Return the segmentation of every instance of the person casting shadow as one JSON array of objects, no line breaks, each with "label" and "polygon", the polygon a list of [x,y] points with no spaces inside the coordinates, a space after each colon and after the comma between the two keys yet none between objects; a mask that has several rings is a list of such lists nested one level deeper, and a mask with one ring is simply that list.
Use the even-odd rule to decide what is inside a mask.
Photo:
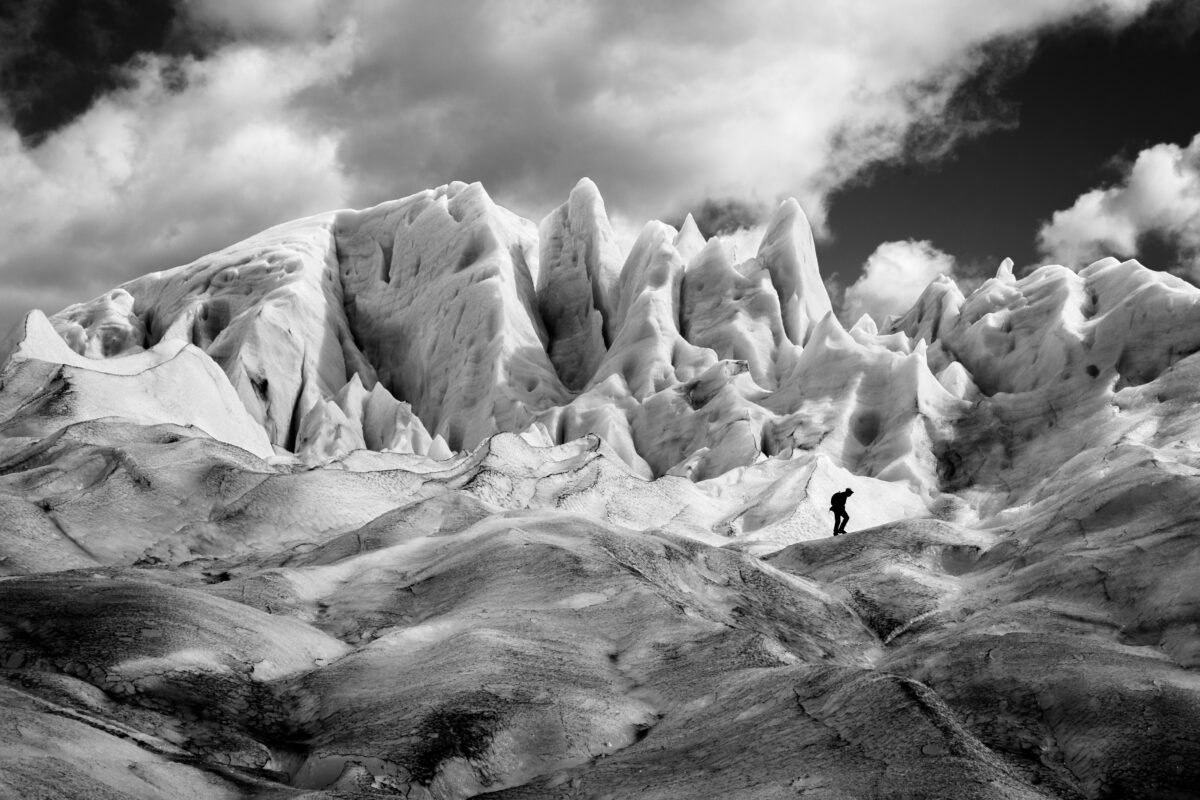
[{"label": "person casting shadow", "polygon": [[834,515],[834,526],[833,535],[836,536],[846,532],[845,527],[849,520],[849,516],[845,507],[848,497],[853,494],[852,490],[848,488],[843,491],[832,495],[830,508]]}]

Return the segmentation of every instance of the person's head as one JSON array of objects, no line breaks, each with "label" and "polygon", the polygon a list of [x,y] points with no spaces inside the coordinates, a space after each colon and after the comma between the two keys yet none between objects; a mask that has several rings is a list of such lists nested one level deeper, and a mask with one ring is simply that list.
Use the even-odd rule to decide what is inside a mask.
[{"label": "person's head", "polygon": [[849,495],[853,494],[853,490],[849,488],[848,487],[845,491],[846,494]]}]

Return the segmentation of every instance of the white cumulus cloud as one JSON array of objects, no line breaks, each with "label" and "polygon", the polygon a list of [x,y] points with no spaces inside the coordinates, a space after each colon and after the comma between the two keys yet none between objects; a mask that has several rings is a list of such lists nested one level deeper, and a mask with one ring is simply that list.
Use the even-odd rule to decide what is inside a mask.
[{"label": "white cumulus cloud", "polygon": [[1114,186],[1094,189],[1080,196],[1070,208],[1055,212],[1039,233],[1039,247],[1046,258],[1074,268],[1107,256],[1126,258],[1138,256],[1140,243],[1151,233],[1172,246],[1178,254],[1179,263],[1147,266],[1178,269],[1200,280],[1200,138],[1199,134],[1185,147],[1167,143],[1155,145],[1142,151],[1120,181]]},{"label": "white cumulus cloud", "polygon": [[890,315],[900,315],[909,310],[929,283],[940,275],[953,275],[955,267],[954,257],[936,248],[928,241],[907,240],[886,242],[879,245],[864,264],[862,276],[844,292],[843,319],[850,324],[866,313],[879,325]]}]

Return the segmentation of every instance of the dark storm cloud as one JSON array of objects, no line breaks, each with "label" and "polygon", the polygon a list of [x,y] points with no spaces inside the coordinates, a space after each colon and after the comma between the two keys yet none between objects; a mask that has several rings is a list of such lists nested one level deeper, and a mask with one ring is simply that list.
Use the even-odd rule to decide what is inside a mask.
[{"label": "dark storm cloud", "polygon": [[173,0],[142,0],[135,4],[117,0],[28,0],[7,5],[0,13],[0,93],[4,110],[16,130],[25,138],[38,142],[45,134],[71,121],[102,95],[128,83],[122,67],[139,53],[160,51],[166,43],[177,14]]},{"label": "dark storm cloud", "polygon": [[236,41],[280,42],[289,38],[307,38],[330,26],[334,3],[294,0],[247,2],[238,0],[61,0],[15,0],[0,8],[0,111],[28,144],[34,144],[83,113],[98,99],[114,91],[133,87],[136,63],[147,56],[171,56],[161,61],[161,81],[171,91],[186,89],[186,75],[176,59],[186,56],[201,57]]},{"label": "dark storm cloud", "polygon": [[976,65],[965,73],[957,72],[941,73],[927,82],[931,92],[939,91],[941,84],[949,82],[948,100],[941,114],[936,117],[921,117],[904,133],[903,160],[910,162],[938,161],[952,155],[954,148],[961,140],[999,131],[1015,129],[1019,124],[1019,104],[1000,91],[1003,85],[1026,67],[1035,50],[1035,40],[1023,37],[1006,37],[981,44],[970,53],[967,60]]}]

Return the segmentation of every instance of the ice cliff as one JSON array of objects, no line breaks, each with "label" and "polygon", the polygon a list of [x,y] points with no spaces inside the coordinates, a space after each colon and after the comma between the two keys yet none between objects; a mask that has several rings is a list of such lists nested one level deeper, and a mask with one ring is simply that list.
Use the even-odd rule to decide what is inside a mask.
[{"label": "ice cliff", "polygon": [[[705,240],[694,224],[647,223],[627,254],[620,251],[597,186],[585,179],[538,225],[494,204],[481,185],[454,183],[360,211],[339,211],[283,224],[186,265],[144,276],[49,317],[33,310],[0,350],[0,702],[0,795],[131,797],[603,797],[1191,797],[1200,783],[1200,563],[1192,509],[1200,480],[1200,289],[1131,261],[1103,260],[1078,271],[1046,265],[1018,280],[1009,261],[967,297],[945,277],[881,330],[867,317],[846,330],[831,311],[805,214],[794,200],[779,206],[755,255],[739,261],[721,239]],[[829,495],[852,487],[850,536],[830,539]]]}]

